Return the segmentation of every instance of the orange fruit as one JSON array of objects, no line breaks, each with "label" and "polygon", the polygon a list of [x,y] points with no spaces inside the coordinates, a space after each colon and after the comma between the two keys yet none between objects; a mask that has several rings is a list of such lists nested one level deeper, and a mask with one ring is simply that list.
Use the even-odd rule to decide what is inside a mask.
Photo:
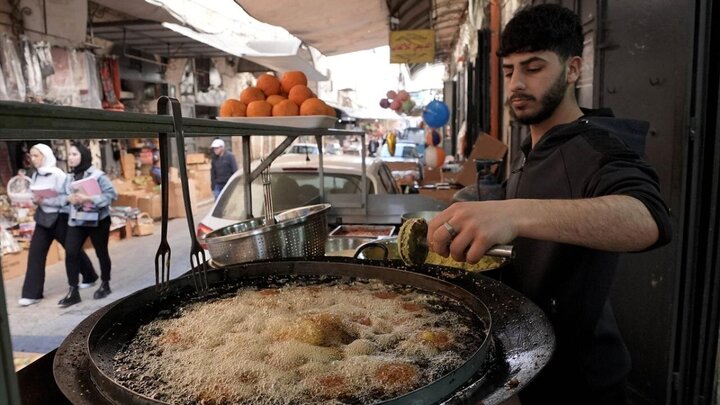
[{"label": "orange fruit", "polygon": [[292,88],[296,85],[307,85],[307,77],[303,72],[299,71],[289,71],[284,73],[281,79],[281,87],[284,92],[289,93]]},{"label": "orange fruit", "polygon": [[272,105],[274,106],[278,104],[280,102],[287,99],[287,98],[280,95],[271,95],[267,97],[266,101]]},{"label": "orange fruit", "polygon": [[246,112],[247,106],[239,100],[235,99],[227,99],[222,103],[219,116],[224,117],[246,117]]},{"label": "orange fruit", "polygon": [[327,105],[327,111],[326,115],[334,117],[336,117],[336,112],[334,108],[329,105]]},{"label": "orange fruit", "polygon": [[256,87],[262,90],[265,96],[269,96],[279,94],[281,85],[279,80],[275,76],[268,74],[263,74],[257,78]]},{"label": "orange fruit", "polygon": [[309,98],[304,101],[300,107],[300,115],[306,116],[309,115],[326,115],[327,111],[327,105],[321,100],[317,98]]},{"label": "orange fruit", "polygon": [[257,100],[248,104],[247,109],[247,117],[262,117],[271,116],[273,106],[266,101],[262,100]]},{"label": "orange fruit", "polygon": [[298,84],[293,87],[290,91],[288,95],[288,99],[292,101],[299,106],[301,106],[305,100],[313,97],[312,92],[306,85]]},{"label": "orange fruit", "polygon": [[248,87],[241,92],[240,97],[240,101],[248,105],[254,101],[265,101],[265,96],[264,92],[260,89],[256,87]]},{"label": "orange fruit", "polygon": [[282,100],[277,104],[273,106],[272,111],[272,116],[297,116],[299,113],[299,107],[293,102],[289,100]]}]

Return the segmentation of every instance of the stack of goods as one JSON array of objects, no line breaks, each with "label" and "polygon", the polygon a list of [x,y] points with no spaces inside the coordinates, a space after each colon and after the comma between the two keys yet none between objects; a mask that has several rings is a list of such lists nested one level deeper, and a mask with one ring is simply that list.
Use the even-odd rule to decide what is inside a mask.
[{"label": "stack of goods", "polygon": [[256,86],[246,88],[241,93],[239,99],[228,99],[221,105],[220,117],[244,117],[311,116],[321,115],[328,116],[335,116],[335,110],[317,97],[307,86],[307,78],[303,72],[297,71],[288,71],[279,79],[273,75],[265,74],[258,77]]}]

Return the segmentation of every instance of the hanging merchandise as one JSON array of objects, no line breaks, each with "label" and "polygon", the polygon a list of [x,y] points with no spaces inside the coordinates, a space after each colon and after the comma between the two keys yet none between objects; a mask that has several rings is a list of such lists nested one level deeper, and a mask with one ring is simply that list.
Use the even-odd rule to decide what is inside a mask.
[{"label": "hanging merchandise", "polygon": [[13,42],[5,33],[0,34],[1,62],[4,69],[5,85],[9,100],[21,101],[25,101],[26,93],[26,86],[22,71],[21,63]]},{"label": "hanging merchandise", "polygon": [[94,54],[89,51],[85,51],[84,56],[86,60],[86,75],[88,96],[86,102],[88,108],[102,108],[102,99],[101,88],[99,80],[99,74],[97,68],[97,61]]},{"label": "hanging merchandise", "polygon": [[55,73],[50,76],[48,80],[48,85],[47,98],[54,103],[62,105],[72,105],[73,97],[76,93],[77,89],[74,84],[73,79],[72,65],[71,64],[69,50],[61,47],[51,47],[51,54]]},{"label": "hanging merchandise", "polygon": [[379,102],[380,107],[384,108],[388,108],[399,114],[403,113],[404,114],[409,115],[417,104],[411,99],[409,92],[402,90],[397,91],[392,90],[386,91],[386,98],[382,98]]},{"label": "hanging merchandise", "polygon": [[[103,92],[102,108],[105,109],[119,111],[124,111],[124,105],[120,102],[118,97],[120,88],[119,83],[119,67],[117,64],[117,60],[110,58],[106,58],[101,61],[100,76]],[[115,83],[115,75],[117,75],[118,81],[117,89]]]},{"label": "hanging merchandise", "polygon": [[77,92],[73,98],[73,106],[89,108],[102,108],[99,92],[99,86],[96,75],[97,75],[95,64],[96,64],[94,56],[89,52],[72,50],[70,53],[70,60],[72,65],[73,81],[77,88]]},{"label": "hanging merchandise", "polygon": [[27,85],[27,93],[28,97],[42,97],[45,93],[43,78],[41,71],[40,64],[35,48],[31,41],[26,36],[22,36],[21,39],[23,70],[24,77]]},{"label": "hanging merchandise", "polygon": [[440,128],[448,122],[450,114],[448,106],[444,103],[437,100],[433,100],[425,107],[422,114],[423,120],[427,125],[433,128]]},{"label": "hanging merchandise", "polygon": [[53,59],[51,51],[51,48],[49,43],[45,41],[41,41],[34,44],[35,49],[37,54],[40,65],[40,70],[42,75],[44,79],[54,74],[55,70],[53,63]]},{"label": "hanging merchandise", "polygon": [[386,139],[386,141],[388,149],[389,154],[392,156],[396,155],[395,154],[396,146],[396,137],[395,132],[391,131],[387,134]]},{"label": "hanging merchandise", "polygon": [[1,64],[0,65],[0,101],[7,100],[9,100],[9,98],[6,87],[5,82],[5,77]]},{"label": "hanging merchandise", "polygon": [[443,166],[445,158],[445,152],[442,148],[430,145],[425,150],[425,162],[427,166],[431,168],[435,168]]},{"label": "hanging merchandise", "polygon": [[426,137],[426,143],[429,145],[435,146],[439,145],[442,139],[440,135],[437,130],[433,129],[428,129]]}]

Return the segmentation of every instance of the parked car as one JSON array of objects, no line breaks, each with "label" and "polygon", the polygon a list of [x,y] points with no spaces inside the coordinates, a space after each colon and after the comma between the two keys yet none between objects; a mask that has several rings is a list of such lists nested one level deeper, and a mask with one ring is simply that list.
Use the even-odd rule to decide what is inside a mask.
[{"label": "parked car", "polygon": [[395,152],[394,156],[390,154],[387,143],[382,145],[379,156],[385,161],[408,161],[414,159],[418,161],[420,157],[418,153],[416,144],[408,142],[396,142]]},{"label": "parked car", "polygon": [[421,157],[424,153],[425,147],[425,129],[417,127],[410,127],[404,129],[399,138],[402,141],[412,143],[416,145],[417,152]]},{"label": "parked car", "polygon": [[408,142],[397,142],[395,149],[395,154],[391,155],[388,148],[387,143],[381,146],[379,157],[391,168],[393,176],[400,184],[407,185],[411,185],[414,181],[418,181],[422,180],[423,168],[422,160],[419,155],[416,148],[416,144]]},{"label": "parked car", "polygon": [[[278,157],[270,167],[274,212],[297,207],[320,203],[318,159],[318,155],[309,155],[310,161],[305,155],[285,154]],[[209,232],[247,219],[244,207],[244,177],[240,169],[228,181],[211,210],[200,222],[197,228],[197,235],[202,240]],[[362,169],[360,157],[325,155],[323,160],[324,166],[324,189],[326,194],[359,194],[363,191],[361,187]],[[389,168],[383,161],[377,158],[366,158],[367,190],[368,194],[396,194],[400,192]],[[252,211],[255,216],[264,216],[263,191],[261,179],[257,178],[251,185],[252,203]],[[259,160],[250,165],[253,169],[259,165]]]},{"label": "parked car", "polygon": [[319,150],[317,144],[311,143],[299,143],[291,145],[287,150],[286,148],[285,154],[301,154],[305,155],[306,154],[315,155],[319,154]]}]

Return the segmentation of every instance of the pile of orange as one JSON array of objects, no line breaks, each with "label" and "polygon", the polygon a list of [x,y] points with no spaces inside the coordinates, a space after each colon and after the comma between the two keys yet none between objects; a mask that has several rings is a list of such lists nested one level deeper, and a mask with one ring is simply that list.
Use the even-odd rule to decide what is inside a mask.
[{"label": "pile of orange", "polygon": [[239,99],[228,99],[220,106],[220,117],[251,117],[324,115],[335,116],[335,110],[317,97],[307,86],[307,78],[302,71],[288,71],[280,79],[270,74],[263,74],[257,78],[256,85],[245,89],[241,92]]}]

